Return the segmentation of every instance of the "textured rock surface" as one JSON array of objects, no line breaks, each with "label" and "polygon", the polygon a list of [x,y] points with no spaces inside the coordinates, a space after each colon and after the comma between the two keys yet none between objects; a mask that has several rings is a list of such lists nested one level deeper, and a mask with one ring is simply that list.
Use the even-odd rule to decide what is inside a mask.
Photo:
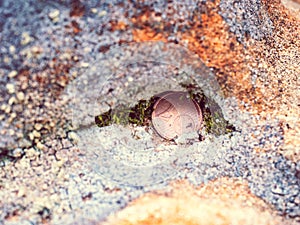
[{"label": "textured rock surface", "polygon": [[[246,184],[239,180],[228,180],[223,178],[209,183],[199,188],[195,189],[184,183],[172,184],[173,191],[162,193],[158,192],[154,194],[147,194],[141,198],[132,202],[127,208],[117,214],[117,216],[108,218],[108,222],[103,224],[118,224],[122,225],[129,224],[201,224],[254,224],[291,224],[292,220],[285,220],[273,214],[272,209],[261,200],[250,194]],[[184,192],[180,191],[184,188]]]},{"label": "textured rock surface", "polygon": [[[253,225],[253,219],[262,224],[295,224],[300,222],[300,178],[299,105],[300,23],[296,13],[291,11],[291,1],[253,1],[176,1],[172,2],[154,1],[86,1],[72,0],[62,1],[0,1],[0,111],[0,153],[1,157],[0,184],[0,224],[96,224],[110,216],[108,221],[124,221],[123,216],[145,206],[145,224],[151,224],[153,214],[163,222],[168,216],[164,210],[177,204],[179,212],[191,215],[191,221],[184,220],[172,221],[187,224],[197,220],[194,209],[198,208],[222,215],[230,205],[232,210],[222,217],[224,223],[245,221]],[[236,127],[236,131],[226,135],[216,136],[205,134],[205,141],[192,140],[188,143],[168,143],[160,140],[150,127],[118,126],[114,125],[101,129],[93,125],[94,117],[121,102],[130,105],[165,90],[183,90],[180,82],[195,81],[206,95],[212,98],[221,108],[225,118]],[[196,198],[191,200],[192,210],[182,206],[183,201],[186,205],[190,195]],[[186,180],[182,185],[168,185],[175,180]],[[212,204],[206,207],[197,203],[202,200]],[[240,216],[234,212],[240,207],[244,210]],[[132,223],[139,223],[139,217],[132,217]],[[165,206],[157,209],[156,203]],[[122,213],[120,210],[130,204]],[[185,182],[193,183],[195,188]],[[297,0],[292,3],[298,6]]]}]

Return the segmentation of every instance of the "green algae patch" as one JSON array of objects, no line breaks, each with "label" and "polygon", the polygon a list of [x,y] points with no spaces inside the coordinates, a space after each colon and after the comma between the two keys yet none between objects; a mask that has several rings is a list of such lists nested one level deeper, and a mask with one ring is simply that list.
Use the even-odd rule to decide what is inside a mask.
[{"label": "green algae patch", "polygon": [[[114,124],[126,125],[130,124],[138,126],[151,126],[151,116],[155,102],[160,98],[155,96],[147,100],[143,99],[136,104],[132,108],[125,105],[118,105],[113,109],[111,109],[104,113],[100,115],[95,117],[95,122],[99,127],[103,127],[108,126]],[[189,94],[191,98],[198,103],[201,109],[203,117],[203,125],[205,130],[208,134],[212,134],[218,136],[230,133],[235,130],[235,127],[226,120],[225,120],[220,106],[212,99],[207,97],[203,92],[196,84],[192,83],[182,83],[181,85]]]},{"label": "green algae patch", "polygon": [[128,106],[124,105],[119,105],[113,109],[111,109],[108,111],[100,115],[95,117],[95,122],[99,127],[103,127],[115,124],[125,125],[132,124],[139,126],[149,126],[151,122],[151,115],[153,108],[154,103],[155,103],[158,98],[157,97],[153,97],[149,100],[140,100],[137,104],[130,108]]},{"label": "green algae patch", "polygon": [[194,83],[184,83],[180,85],[185,88],[190,95],[192,99],[194,99],[199,105],[201,109],[203,118],[204,127],[206,132],[210,134],[213,134],[217,136],[230,133],[236,130],[235,127],[226,120],[225,119],[223,115],[221,107],[211,98],[207,97],[199,86]]}]

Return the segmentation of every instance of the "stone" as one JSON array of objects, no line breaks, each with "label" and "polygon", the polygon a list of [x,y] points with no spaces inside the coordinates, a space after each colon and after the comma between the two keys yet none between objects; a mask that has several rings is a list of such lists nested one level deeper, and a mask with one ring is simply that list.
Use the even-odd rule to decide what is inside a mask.
[{"label": "stone", "polygon": [[34,125],[34,128],[38,131],[39,131],[43,128],[43,124],[37,123]]},{"label": "stone", "polygon": [[25,45],[29,44],[32,40],[32,38],[29,34],[28,32],[24,32],[23,34],[22,32],[21,39],[21,45]]},{"label": "stone", "polygon": [[81,66],[82,68],[86,68],[89,67],[89,63],[87,62],[81,62]]},{"label": "stone", "polygon": [[103,17],[103,16],[107,15],[107,12],[103,10],[104,11],[99,12],[98,15],[99,17]]},{"label": "stone", "polygon": [[45,146],[40,142],[39,141],[36,145],[37,148],[41,150],[44,150],[45,148]]},{"label": "stone", "polygon": [[4,111],[7,115],[8,114],[11,112],[11,106],[7,105],[6,106],[4,109]]},{"label": "stone", "polygon": [[15,88],[14,84],[12,84],[10,83],[6,85],[6,88],[9,94],[13,94],[15,92]]},{"label": "stone", "polygon": [[75,143],[75,144],[79,142],[79,136],[74,132],[69,132],[68,135],[69,139]]},{"label": "stone", "polygon": [[14,45],[10,45],[9,48],[9,52],[12,54],[14,54],[16,50],[15,46]]},{"label": "stone", "polygon": [[97,8],[91,8],[91,12],[95,14],[98,12]]},{"label": "stone", "polygon": [[8,103],[9,105],[13,105],[16,101],[16,99],[13,95],[9,100]]},{"label": "stone", "polygon": [[34,130],[32,133],[35,138],[40,138],[41,136],[41,135],[38,131]]},{"label": "stone", "polygon": [[14,70],[12,71],[8,74],[8,76],[9,78],[13,78],[19,73],[15,70]]},{"label": "stone", "polygon": [[54,9],[56,10],[51,11],[48,15],[50,19],[54,22],[58,22],[59,18],[60,12],[58,9]]},{"label": "stone", "polygon": [[22,92],[18,92],[16,95],[16,96],[19,101],[23,101],[25,98],[25,94]]}]

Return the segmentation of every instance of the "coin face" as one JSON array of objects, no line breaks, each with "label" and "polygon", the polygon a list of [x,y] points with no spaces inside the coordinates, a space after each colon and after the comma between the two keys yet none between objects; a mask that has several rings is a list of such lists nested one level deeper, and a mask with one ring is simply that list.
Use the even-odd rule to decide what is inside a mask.
[{"label": "coin face", "polygon": [[183,134],[193,132],[199,130],[202,122],[202,115],[201,110],[198,104],[194,100],[190,98],[188,92],[168,92],[161,96],[154,105],[152,115],[152,123],[154,128],[158,134],[162,137],[166,139],[171,140]]}]

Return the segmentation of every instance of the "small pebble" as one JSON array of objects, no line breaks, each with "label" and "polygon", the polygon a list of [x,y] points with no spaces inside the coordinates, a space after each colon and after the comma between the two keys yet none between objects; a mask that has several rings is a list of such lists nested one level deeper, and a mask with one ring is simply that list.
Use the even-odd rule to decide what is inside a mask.
[{"label": "small pebble", "polygon": [[14,70],[12,71],[8,74],[9,79],[10,78],[11,78],[15,77],[18,73],[16,70]]},{"label": "small pebble", "polygon": [[89,63],[85,62],[82,62],[81,65],[82,68],[85,68],[89,67]]},{"label": "small pebble", "polygon": [[23,101],[25,98],[25,96],[23,92],[18,92],[16,95],[16,96],[19,101]]},{"label": "small pebble", "polygon": [[104,11],[99,12],[98,15],[99,17],[103,17],[103,16],[107,15],[107,12],[103,10]]},{"label": "small pebble", "polygon": [[35,138],[40,138],[41,136],[41,135],[38,131],[34,130],[32,133]]},{"label": "small pebble", "polygon": [[45,146],[40,142],[39,141],[36,145],[37,148],[41,150],[44,150]]},{"label": "small pebble", "polygon": [[95,14],[98,12],[97,8],[91,8],[91,12]]},{"label": "small pebble", "polygon": [[2,104],[0,108],[2,111],[6,111],[5,110],[7,106],[6,104]]},{"label": "small pebble", "polygon": [[79,139],[78,135],[74,132],[70,132],[68,135],[69,139],[75,143],[78,143]]},{"label": "small pebble", "polygon": [[17,116],[18,115],[14,112],[12,113],[11,113],[10,117],[12,118],[16,118]]},{"label": "small pebble", "polygon": [[50,19],[54,22],[57,22],[59,18],[60,12],[60,11],[56,9],[52,11],[48,14],[48,15]]},{"label": "small pebble", "polygon": [[11,62],[11,58],[6,56],[3,57],[3,62],[6,64],[10,64]]},{"label": "small pebble", "polygon": [[25,32],[23,33],[22,34],[21,41],[21,45],[26,45],[32,41],[32,39],[29,34],[30,33]]},{"label": "small pebble", "polygon": [[6,89],[7,89],[9,94],[13,94],[15,91],[15,86],[12,84],[8,84],[6,85]]},{"label": "small pebble", "polygon": [[12,54],[14,54],[16,50],[15,46],[11,45],[9,47],[9,52]]},{"label": "small pebble", "polygon": [[29,133],[28,135],[30,140],[33,141],[34,140],[34,136],[33,133]]},{"label": "small pebble", "polygon": [[9,105],[13,105],[16,101],[16,98],[14,96],[10,98],[8,102]]},{"label": "small pebble", "polygon": [[34,128],[38,131],[42,129],[43,127],[43,125],[39,123],[38,123],[34,125]]},{"label": "small pebble", "polygon": [[15,135],[15,131],[11,129],[9,131],[9,135],[11,136]]},{"label": "small pebble", "polygon": [[5,113],[8,114],[11,112],[11,106],[7,105],[5,109],[4,110]]}]

